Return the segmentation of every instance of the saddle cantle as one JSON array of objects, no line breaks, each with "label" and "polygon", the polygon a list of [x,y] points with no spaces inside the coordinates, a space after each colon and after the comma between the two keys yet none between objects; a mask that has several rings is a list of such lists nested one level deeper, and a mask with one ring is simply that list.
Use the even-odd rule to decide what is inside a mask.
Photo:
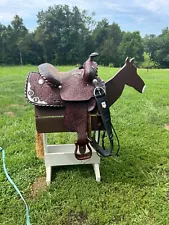
[{"label": "saddle cantle", "polygon": [[[64,116],[64,122],[65,126],[69,131],[73,132],[77,132],[78,139],[75,143],[75,154],[76,158],[81,160],[90,158],[92,154],[91,148],[89,144],[88,135],[88,112],[91,112],[96,106],[96,102],[93,93],[95,87],[92,82],[95,78],[100,87],[106,88],[105,87],[104,81],[100,79],[97,75],[97,63],[93,61],[93,58],[99,54],[93,52],[89,57],[89,59],[85,62],[81,68],[78,68],[68,72],[60,72],[52,65],[48,63],[45,63],[38,66],[39,72],[29,73],[27,78],[25,91],[25,95],[29,102],[35,105],[49,107],[64,107],[65,111]],[[86,153],[86,148],[87,146],[90,152]]]}]

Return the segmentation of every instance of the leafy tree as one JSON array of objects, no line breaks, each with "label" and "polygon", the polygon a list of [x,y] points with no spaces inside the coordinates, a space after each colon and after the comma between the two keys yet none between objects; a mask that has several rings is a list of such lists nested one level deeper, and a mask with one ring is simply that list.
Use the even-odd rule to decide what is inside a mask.
[{"label": "leafy tree", "polygon": [[24,38],[25,38],[27,34],[28,36],[28,31],[26,27],[25,27],[23,23],[23,19],[17,15],[16,15],[12,21],[11,23],[12,33],[11,31],[12,35],[13,43],[14,43],[16,51],[16,63],[18,63],[18,58],[21,65],[22,63],[23,65],[23,55],[24,51],[23,46]]},{"label": "leafy tree", "polygon": [[11,23],[11,25],[9,25],[6,27],[2,25],[0,25],[0,42],[2,47],[0,49],[0,61],[1,63],[14,64],[23,64],[23,54],[24,50],[23,48],[21,52],[21,47],[24,40],[24,39],[28,33],[28,31],[24,25],[23,22],[22,18],[16,15]]},{"label": "leafy tree", "polygon": [[153,60],[159,64],[161,66],[159,67],[165,68],[169,68],[169,31],[168,27],[164,29],[163,28],[162,34],[158,36],[156,40],[157,48],[153,56],[152,55]]},{"label": "leafy tree", "polygon": [[158,37],[153,34],[147,35],[143,38],[141,38],[139,31],[131,32],[125,32],[121,31],[120,26],[115,23],[109,24],[108,20],[104,19],[96,23],[92,18],[93,14],[89,16],[86,11],[80,11],[77,6],[71,8],[67,5],[54,5],[53,7],[49,7],[48,10],[39,12],[37,17],[38,21],[38,26],[34,32],[29,32],[25,26],[22,18],[17,15],[12,20],[10,25],[6,26],[0,23],[0,64],[39,64],[46,61],[58,65],[79,64],[84,62],[91,52],[96,51],[100,54],[97,59],[98,63],[106,66],[110,64],[116,66],[122,66],[127,56],[134,57],[137,64],[146,66],[140,63],[143,61],[143,52],[149,61],[146,64],[150,65],[150,60],[160,67],[165,68],[169,68],[169,30],[167,26]]},{"label": "leafy tree", "polygon": [[149,54],[150,57],[153,61],[155,53],[155,52],[157,49],[157,39],[156,35],[152,34],[150,35],[146,35],[143,39],[144,46],[145,52]]},{"label": "leafy tree", "polygon": [[36,43],[35,34],[33,33],[28,33],[20,44],[20,51],[23,52],[22,55],[24,59],[24,64],[29,64],[36,65],[40,64],[44,62],[43,56],[43,52],[41,47],[37,41]]},{"label": "leafy tree", "polygon": [[167,27],[163,29],[161,34],[159,36],[151,35],[146,35],[144,39],[143,38],[144,42],[145,50],[149,55],[152,61],[154,61],[157,66],[160,67],[168,68],[169,66],[169,31],[168,27]]},{"label": "leafy tree", "polygon": [[99,63],[106,65],[110,64],[108,63],[112,63],[117,66],[118,66],[119,61],[117,56],[117,50],[119,45],[122,38],[122,33],[118,24],[114,23],[110,25],[107,20],[108,19],[103,19],[102,21],[98,22],[96,27],[93,32],[93,38],[94,42],[95,50],[99,52],[99,57],[98,59]]},{"label": "leafy tree", "polygon": [[135,59],[135,63],[138,64],[144,60],[143,54],[144,52],[144,47],[142,39],[140,35],[139,31],[134,31],[136,32],[128,32],[124,33],[123,37],[118,49],[118,53],[120,60],[122,66],[124,62],[124,61],[127,56],[130,57],[134,57]]},{"label": "leafy tree", "polygon": [[12,28],[9,24],[7,27],[3,26],[3,29],[1,26],[1,39],[2,43],[1,41],[2,46],[1,53],[1,62],[4,64],[8,63],[9,64],[15,64],[14,57],[16,51],[13,41],[12,32]]},{"label": "leafy tree", "polygon": [[103,43],[105,39],[108,36],[108,32],[109,24],[107,19],[103,19],[103,20],[98,22],[97,25],[94,30],[92,35],[93,37],[94,42],[95,46],[95,48],[97,48]]},{"label": "leafy tree", "polygon": [[4,64],[5,62],[5,55],[4,57],[5,53],[5,49],[4,46],[5,48],[4,43],[5,39],[4,35],[5,33],[6,27],[0,23],[0,64]]},{"label": "leafy tree", "polygon": [[35,33],[37,39],[40,43],[43,49],[44,55],[44,59],[49,62],[53,62],[55,64],[74,64],[78,63],[80,58],[83,57],[85,58],[86,54],[85,48],[88,40],[90,40],[90,32],[87,27],[92,23],[92,19],[88,16],[87,16],[85,11],[80,11],[76,6],[72,8],[72,10],[69,9],[69,6],[65,5],[55,5],[54,7],[50,7],[46,12],[42,11],[38,14],[38,23],[39,25]]}]

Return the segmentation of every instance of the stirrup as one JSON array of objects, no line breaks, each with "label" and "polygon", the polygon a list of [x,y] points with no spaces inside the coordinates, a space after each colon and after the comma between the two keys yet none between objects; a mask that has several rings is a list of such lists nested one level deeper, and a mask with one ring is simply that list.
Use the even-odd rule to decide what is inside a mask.
[{"label": "stirrup", "polygon": [[92,150],[88,143],[86,144],[89,150],[89,152],[87,153],[82,154],[78,154],[78,149],[79,145],[78,142],[75,142],[75,154],[74,152],[76,159],[81,160],[86,160],[91,158],[92,154]]}]

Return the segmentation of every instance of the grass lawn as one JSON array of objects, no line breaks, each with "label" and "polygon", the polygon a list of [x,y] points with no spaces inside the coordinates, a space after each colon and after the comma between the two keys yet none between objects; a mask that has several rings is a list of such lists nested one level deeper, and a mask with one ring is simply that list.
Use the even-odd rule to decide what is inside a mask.
[{"label": "grass lawn", "polygon": [[[6,150],[6,163],[8,172],[24,196],[29,206],[32,225],[169,225],[169,131],[164,128],[164,124],[169,124],[169,70],[149,70],[139,69],[138,72],[145,82],[147,87],[146,91],[142,94],[137,93],[134,89],[126,86],[125,90],[120,98],[111,108],[112,121],[120,139],[121,147],[120,155],[117,159],[112,157],[106,158],[101,158],[101,183],[96,183],[92,165],[76,166],[71,166],[54,168],[53,173],[52,182],[49,187],[45,187],[45,166],[43,160],[36,159],[35,146],[35,132],[34,109],[32,105],[27,102],[24,96],[24,87],[27,74],[30,71],[37,71],[36,67],[30,66],[22,67],[0,67],[0,145]],[[21,225],[25,224],[25,209],[24,204],[6,178],[2,169],[2,162],[0,153],[0,225]],[[119,69],[99,67],[99,75],[105,80],[111,77]],[[60,142],[66,142],[67,137],[60,135]],[[71,67],[60,67],[59,70],[67,70]]]}]

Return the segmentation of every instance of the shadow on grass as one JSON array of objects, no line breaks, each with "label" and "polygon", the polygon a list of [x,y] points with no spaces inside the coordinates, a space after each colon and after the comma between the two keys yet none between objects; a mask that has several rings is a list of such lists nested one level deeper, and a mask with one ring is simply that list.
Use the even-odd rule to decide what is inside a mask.
[{"label": "shadow on grass", "polygon": [[[101,184],[123,183],[126,184],[126,183],[140,186],[145,185],[152,185],[152,183],[155,178],[156,174],[158,171],[158,166],[162,160],[156,153],[146,152],[142,149],[139,150],[132,147],[126,147],[121,150],[120,156],[116,157],[101,158],[100,170],[101,176]],[[92,165],[85,164],[83,165],[68,166],[52,167],[52,181],[57,181],[59,176],[63,176],[64,179],[69,179],[77,176],[80,180],[84,179],[87,181],[95,181],[95,176],[94,171]],[[150,181],[151,178],[151,183]]]},{"label": "shadow on grass", "polygon": [[52,167],[52,181],[56,181],[57,182],[58,175],[62,174],[62,173],[66,175],[66,179],[72,178],[77,176],[81,179],[87,179],[91,178],[95,180],[95,176],[93,168],[94,167],[90,164],[85,164],[81,165],[74,165],[64,166]]}]

